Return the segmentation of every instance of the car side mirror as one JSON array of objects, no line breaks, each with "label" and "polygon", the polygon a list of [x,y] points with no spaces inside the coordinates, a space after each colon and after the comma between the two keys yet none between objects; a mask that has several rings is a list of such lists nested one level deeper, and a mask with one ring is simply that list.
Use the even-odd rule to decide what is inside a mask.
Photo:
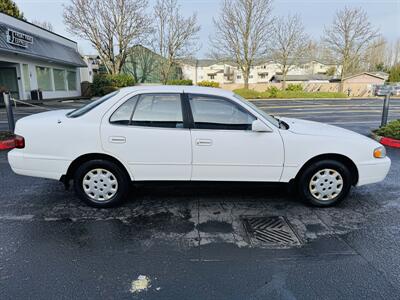
[{"label": "car side mirror", "polygon": [[268,126],[258,119],[257,119],[252,122],[252,131],[257,132],[272,132],[272,131]]}]

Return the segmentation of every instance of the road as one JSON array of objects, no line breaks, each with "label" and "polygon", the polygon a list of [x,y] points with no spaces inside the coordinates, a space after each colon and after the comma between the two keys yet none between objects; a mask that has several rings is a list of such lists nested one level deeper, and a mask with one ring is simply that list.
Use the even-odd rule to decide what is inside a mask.
[{"label": "road", "polygon": [[[400,149],[387,149],[393,164],[387,179],[381,183],[353,189],[348,199],[337,207],[321,209],[308,206],[279,186],[260,184],[168,183],[161,185],[141,184],[136,187],[129,200],[122,207],[106,210],[100,210],[87,207],[75,198],[72,191],[65,191],[60,183],[49,180],[19,176],[12,173],[6,160],[6,153],[0,152],[0,299],[34,298],[85,299],[113,298],[126,299],[355,299],[363,298],[394,299],[400,295],[400,203]],[[256,105],[273,114],[325,122],[340,126],[365,134],[379,125],[382,105],[381,100],[358,100],[278,101],[255,101]],[[289,246],[254,243],[241,221],[247,216],[284,216],[302,243],[298,246]],[[391,102],[390,119],[400,118],[400,100]],[[137,291],[135,283],[141,274],[151,281],[145,290]],[[38,108],[18,108],[17,118],[42,110]],[[45,108],[76,107],[81,103],[51,103]],[[6,127],[4,110],[0,110],[0,128]]]}]

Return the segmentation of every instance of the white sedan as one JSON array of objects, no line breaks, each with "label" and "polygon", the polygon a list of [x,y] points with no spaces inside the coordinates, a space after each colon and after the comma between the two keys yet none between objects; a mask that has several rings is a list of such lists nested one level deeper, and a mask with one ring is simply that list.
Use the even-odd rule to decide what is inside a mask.
[{"label": "white sedan", "polygon": [[330,206],[344,199],[352,186],[358,186],[382,181],[388,173],[391,162],[386,155],[384,147],[372,139],[344,129],[320,123],[295,119],[273,117],[231,92],[218,89],[176,86],[141,86],[121,89],[75,110],[60,110],[36,114],[20,119],[16,125],[16,149],[9,152],[8,158],[13,171],[18,174],[61,180],[67,187],[72,180],[77,195],[88,204],[97,207],[110,207],[126,199],[132,181],[237,181],[293,183],[302,198],[317,206]]}]

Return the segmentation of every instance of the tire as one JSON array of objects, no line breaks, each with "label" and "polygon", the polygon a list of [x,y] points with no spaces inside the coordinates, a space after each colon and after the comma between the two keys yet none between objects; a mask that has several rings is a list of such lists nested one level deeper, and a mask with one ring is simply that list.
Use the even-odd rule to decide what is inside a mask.
[{"label": "tire", "polygon": [[323,207],[329,207],[338,204],[346,198],[351,188],[352,182],[351,172],[350,172],[348,167],[339,161],[331,160],[323,160],[312,164],[305,169],[301,174],[298,181],[298,190],[301,198],[314,206]]},{"label": "tire", "polygon": [[74,174],[74,189],[77,196],[83,201],[90,206],[98,208],[106,208],[116,206],[126,199],[129,191],[130,183],[130,179],[124,170],[116,164],[110,161],[98,159],[85,162],[80,166],[77,169]]}]

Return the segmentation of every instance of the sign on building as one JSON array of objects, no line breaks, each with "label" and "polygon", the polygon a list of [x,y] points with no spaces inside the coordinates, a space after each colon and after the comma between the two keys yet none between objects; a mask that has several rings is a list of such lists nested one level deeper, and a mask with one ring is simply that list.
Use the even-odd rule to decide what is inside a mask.
[{"label": "sign on building", "polygon": [[33,37],[29,35],[10,29],[8,29],[7,32],[7,42],[10,44],[21,47],[26,48],[27,48],[28,44],[33,44]]}]

